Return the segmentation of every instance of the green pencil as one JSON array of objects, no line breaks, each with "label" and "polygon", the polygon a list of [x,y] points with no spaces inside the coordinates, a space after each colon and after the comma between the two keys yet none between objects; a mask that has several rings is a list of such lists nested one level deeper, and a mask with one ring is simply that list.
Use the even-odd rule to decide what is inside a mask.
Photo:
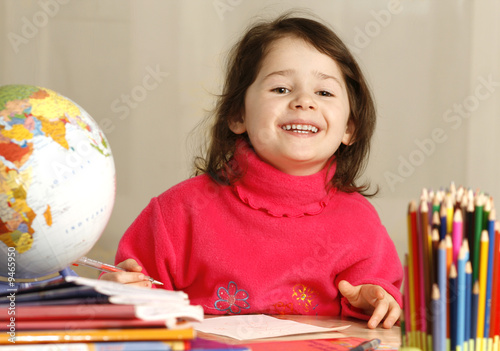
[{"label": "green pencil", "polygon": [[474,240],[472,260],[473,272],[473,281],[478,280],[479,274],[479,263],[480,247],[481,235],[483,228],[483,219],[484,199],[484,195],[481,193],[477,195],[475,203],[475,221]]}]

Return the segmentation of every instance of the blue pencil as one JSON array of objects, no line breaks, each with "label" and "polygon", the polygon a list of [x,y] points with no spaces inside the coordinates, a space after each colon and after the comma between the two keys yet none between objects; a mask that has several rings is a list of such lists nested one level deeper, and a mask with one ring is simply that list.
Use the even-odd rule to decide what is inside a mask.
[{"label": "blue pencil", "polygon": [[[447,272],[447,247],[446,242],[444,239],[440,241],[438,248],[437,261],[437,285],[439,289],[439,319],[437,318],[434,319],[434,323],[441,325],[434,329],[440,334],[433,334],[433,339],[437,338],[438,344],[443,343],[441,347],[444,347],[446,342],[447,336],[447,285],[448,281]],[[437,348],[439,349],[434,348],[434,350],[445,350]]]},{"label": "blue pencil", "polygon": [[457,310],[458,306],[457,291],[457,282],[458,284],[457,275],[457,270],[454,263],[452,263],[449,272],[449,318],[450,328],[449,326],[450,334],[450,338],[451,350],[456,350],[457,342]]},{"label": "blue pencil", "polygon": [[466,304],[465,300],[466,288],[466,263],[467,259],[466,246],[467,241],[464,239],[464,243],[461,248],[459,253],[458,260],[457,292],[457,301],[456,336],[456,346],[460,346],[463,351],[465,336],[464,338],[465,331],[465,312]]},{"label": "blue pencil", "polygon": [[[472,292],[471,309],[471,339],[473,343],[472,344],[473,346],[476,339],[477,334],[477,330],[479,299],[479,282],[476,280],[473,286]],[[470,350],[474,349],[472,346]]]},{"label": "blue pencil", "polygon": [[464,343],[468,343],[471,337],[471,318],[472,312],[471,314],[472,304],[472,265],[470,261],[467,261],[465,266],[466,278],[466,283],[465,306],[465,315],[464,322],[465,320],[464,331]]},{"label": "blue pencil", "polygon": [[493,273],[494,267],[494,258],[495,254],[494,250],[495,246],[495,225],[496,213],[494,208],[490,210],[488,221],[488,230],[489,240],[488,261],[487,278],[486,295],[486,306],[485,311],[484,334],[484,338],[486,339],[490,337],[490,322],[491,314],[492,292]]},{"label": "blue pencil", "polygon": [[446,206],[444,202],[441,203],[440,216],[440,238],[441,240],[444,239],[447,233],[447,211]]},{"label": "blue pencil", "polygon": [[432,335],[432,342],[433,350],[445,350],[446,340],[446,315],[443,315],[443,301],[440,294],[440,289],[437,284],[433,284],[432,288],[431,305],[431,309],[434,317]]}]

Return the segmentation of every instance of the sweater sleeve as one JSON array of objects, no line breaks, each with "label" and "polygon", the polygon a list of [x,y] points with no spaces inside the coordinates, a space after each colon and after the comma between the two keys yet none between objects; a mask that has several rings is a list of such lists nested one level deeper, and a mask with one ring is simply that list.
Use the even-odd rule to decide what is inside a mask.
[{"label": "sweater sleeve", "polygon": [[[402,297],[400,289],[403,277],[403,272],[400,260],[394,244],[381,222],[374,208],[369,205],[358,214],[356,218],[351,218],[351,232],[350,239],[345,241],[345,245],[349,247],[349,258],[344,270],[337,275],[334,282],[336,288],[341,280],[345,280],[355,286],[363,284],[371,284],[380,286],[388,293],[393,296],[400,306],[402,306]],[[347,317],[354,317],[360,319],[368,320],[371,316],[364,314],[363,311],[350,305],[347,299],[341,296],[341,315]]]},{"label": "sweater sleeve", "polygon": [[176,258],[175,251],[166,228],[162,212],[157,198],[153,198],[148,205],[140,214],[126,231],[120,241],[116,255],[115,262],[118,263],[130,258],[135,259],[139,265],[143,268],[142,273],[162,282],[165,289],[174,290],[174,284],[172,275],[176,268]]}]

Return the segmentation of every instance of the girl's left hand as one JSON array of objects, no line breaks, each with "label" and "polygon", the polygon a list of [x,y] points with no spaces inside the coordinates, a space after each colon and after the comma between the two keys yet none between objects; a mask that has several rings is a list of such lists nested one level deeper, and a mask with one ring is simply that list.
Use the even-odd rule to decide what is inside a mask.
[{"label": "girl's left hand", "polygon": [[371,314],[371,317],[368,322],[368,328],[375,329],[384,318],[383,327],[389,329],[394,325],[399,318],[401,313],[401,308],[392,295],[386,292],[381,286],[369,284],[365,284],[354,286],[345,280],[342,280],[338,286],[340,292],[349,302],[354,307],[362,309],[366,313]]}]

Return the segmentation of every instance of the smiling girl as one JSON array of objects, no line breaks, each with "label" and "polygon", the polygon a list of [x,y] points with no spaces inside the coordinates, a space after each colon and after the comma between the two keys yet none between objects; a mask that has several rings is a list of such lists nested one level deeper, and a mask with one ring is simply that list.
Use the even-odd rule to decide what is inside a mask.
[{"label": "smiling girl", "polygon": [[198,175],[171,188],[152,200],[126,232],[120,242],[115,262],[131,272],[104,274],[102,278],[142,286],[152,286],[145,276],[149,275],[165,283],[165,289],[182,290],[189,295],[191,303],[202,305],[208,314],[264,313],[269,314],[302,314],[351,316],[368,320],[368,326],[373,329],[382,321],[385,328],[391,328],[400,316],[402,268],[395,248],[375,210],[363,195],[369,186],[356,184],[366,161],[375,124],[375,110],[369,89],[357,64],[342,41],[326,26],[317,21],[287,14],[269,22],[257,23],[248,30],[231,52],[224,87],[213,114],[214,121],[207,155],[197,161]]}]

